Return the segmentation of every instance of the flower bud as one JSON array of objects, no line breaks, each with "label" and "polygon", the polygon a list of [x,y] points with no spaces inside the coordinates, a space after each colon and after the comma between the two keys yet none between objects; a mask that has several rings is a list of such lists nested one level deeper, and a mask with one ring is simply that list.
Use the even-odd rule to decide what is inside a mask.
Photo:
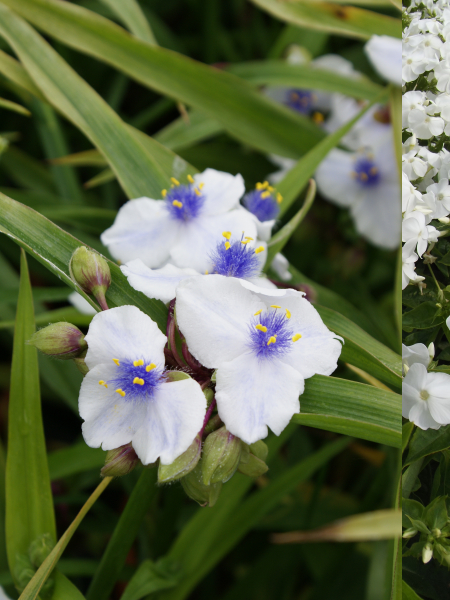
[{"label": "flower bud", "polygon": [[238,471],[243,474],[250,477],[258,477],[262,475],[268,471],[268,467],[264,461],[258,458],[253,454],[249,453],[247,460],[244,462],[240,462],[238,467]]},{"label": "flower bud", "polygon": [[256,456],[258,458],[263,461],[265,461],[267,457],[268,453],[268,448],[266,444],[261,440],[259,440],[249,446],[250,452]]},{"label": "flower bud", "polygon": [[402,536],[404,539],[408,539],[414,537],[418,532],[418,530],[412,527],[407,529],[403,532]]},{"label": "flower bud", "polygon": [[78,369],[82,374],[83,376],[87,374],[89,371],[89,369],[83,357],[79,357],[79,358],[72,359]]},{"label": "flower bud", "polygon": [[104,468],[101,469],[101,475],[104,477],[118,477],[126,475],[134,469],[138,463],[139,459],[131,444],[129,443],[118,448],[107,452]]},{"label": "flower bud", "polygon": [[431,532],[433,538],[437,538],[441,537],[442,533],[440,529],[436,528],[434,528]]},{"label": "flower bud", "polygon": [[51,534],[47,533],[40,536],[30,544],[28,551],[28,555],[32,564],[36,569],[39,568],[55,546],[55,544]]},{"label": "flower bud", "polygon": [[35,570],[28,555],[24,554],[17,554],[15,563],[14,568],[14,578],[17,584],[19,591],[23,591],[29,582],[35,574]]},{"label": "flower bud", "polygon": [[427,543],[424,547],[422,551],[422,559],[424,564],[429,563],[433,556],[433,548],[431,544]]},{"label": "flower bud", "polygon": [[74,251],[70,261],[69,268],[71,277],[81,288],[85,293],[94,295],[103,310],[107,310],[108,308],[105,297],[105,294],[111,283],[111,276],[108,264],[102,256],[82,245]]},{"label": "flower bud", "polygon": [[182,454],[170,465],[165,465],[159,464],[158,473],[158,482],[159,484],[171,482],[186,476],[189,473],[195,468],[201,456],[202,442],[200,435],[197,435],[193,442],[186,451]]},{"label": "flower bud", "polygon": [[431,361],[432,360],[434,359],[435,351],[435,347],[433,342],[431,342],[428,347],[428,353]]},{"label": "flower bud", "polygon": [[226,427],[222,427],[207,437],[204,444],[202,465],[203,481],[205,485],[228,481],[233,475],[238,467],[241,455],[241,440],[229,432]]},{"label": "flower bud", "polygon": [[203,483],[202,468],[202,460],[200,460],[196,467],[186,476],[181,479],[181,483],[185,492],[189,497],[197,502],[202,506],[214,506],[219,496],[222,487],[222,483],[213,484],[208,486]]},{"label": "flower bud", "polygon": [[75,326],[66,322],[58,322],[50,325],[35,332],[27,343],[34,346],[45,355],[64,360],[72,359],[78,357],[87,350],[87,345],[84,339],[84,334]]}]

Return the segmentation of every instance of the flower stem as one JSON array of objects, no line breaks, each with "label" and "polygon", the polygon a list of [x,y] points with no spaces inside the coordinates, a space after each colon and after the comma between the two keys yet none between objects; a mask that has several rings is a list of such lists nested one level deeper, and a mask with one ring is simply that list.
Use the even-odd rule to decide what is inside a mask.
[{"label": "flower stem", "polygon": [[428,267],[438,291],[438,297],[439,301],[445,300],[444,299],[444,295],[441,289],[433,271],[430,264],[428,264]]},{"label": "flower stem", "polygon": [[199,434],[202,438],[204,432],[212,413],[214,410],[216,406],[216,402],[215,398],[214,398],[208,408],[205,416],[202,428],[199,433]]}]

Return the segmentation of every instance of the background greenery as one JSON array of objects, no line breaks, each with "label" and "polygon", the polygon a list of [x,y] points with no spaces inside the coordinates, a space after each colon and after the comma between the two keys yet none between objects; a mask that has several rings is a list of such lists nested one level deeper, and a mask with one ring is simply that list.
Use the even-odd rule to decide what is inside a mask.
[{"label": "background greenery", "polygon": [[[38,533],[51,530],[53,517],[46,499],[33,500],[50,477],[58,535],[63,535],[97,484],[105,453],[87,448],[81,437],[76,404],[81,377],[73,364],[39,358],[43,421],[49,468],[47,476],[40,429],[39,395],[34,350],[22,346],[33,330],[32,301],[38,327],[63,318],[85,328],[90,320],[67,305],[68,287],[67,261],[78,242],[7,198],[12,198],[40,213],[86,244],[109,256],[98,239],[127,197],[156,194],[164,185],[176,153],[193,167],[177,162],[181,172],[209,167],[243,175],[249,190],[276,168],[266,156],[271,152],[305,160],[291,192],[292,205],[282,217],[285,223],[300,209],[303,188],[315,168],[308,154],[325,136],[313,123],[267,103],[256,91],[256,85],[276,83],[349,92],[351,83],[305,70],[281,75],[280,60],[291,42],[305,47],[313,57],[332,52],[349,59],[373,81],[351,91],[355,97],[373,100],[383,88],[364,56],[363,42],[373,33],[400,35],[397,14],[391,3],[373,0],[376,12],[357,7],[302,2],[290,4],[283,15],[275,1],[141,0],[140,4],[116,0],[69,3],[64,9],[46,0],[10,0],[0,6],[0,95],[32,113],[1,111],[0,218],[0,292],[0,432],[4,445],[9,444],[6,497],[20,522],[14,528],[10,511],[6,519],[10,564]],[[345,363],[351,363],[398,391],[398,333],[394,316],[396,254],[376,249],[358,237],[347,214],[319,197],[283,249],[293,267],[294,283],[310,283],[327,325],[347,338],[336,379],[314,378],[302,399],[302,415],[278,438],[270,436],[269,473],[254,482],[237,474],[225,487],[216,508],[202,509],[187,498],[179,485],[156,489],[154,471],[140,470],[112,482],[79,525],[58,566],[53,597],[68,600],[79,598],[137,600],[148,595],[172,600],[186,598],[336,600],[381,600],[400,597],[393,566],[396,548],[392,541],[279,545],[271,543],[272,532],[311,530],[343,517],[394,506],[398,488],[398,454],[399,436],[398,395],[371,385]],[[164,308],[131,291],[112,266],[114,283],[109,293],[110,306],[133,301],[163,324]],[[17,597],[8,568],[2,519],[0,526],[0,581],[13,599]],[[143,47],[103,21],[96,20],[95,13],[126,26],[138,39],[176,52],[164,52],[154,46]],[[25,17],[44,34],[64,62],[17,16]],[[34,427],[24,446],[23,415],[32,415]],[[26,277],[26,263],[14,241],[26,248],[33,298]],[[76,4],[90,10],[86,21],[69,10]],[[21,301],[17,306],[20,260],[22,264]],[[0,510],[4,512],[5,494],[0,486]],[[15,310],[24,326],[14,329]],[[14,362],[11,369],[13,332],[16,340]],[[188,56],[215,69],[181,59]],[[35,514],[25,525],[22,514]],[[12,420],[12,400],[19,416]]]}]

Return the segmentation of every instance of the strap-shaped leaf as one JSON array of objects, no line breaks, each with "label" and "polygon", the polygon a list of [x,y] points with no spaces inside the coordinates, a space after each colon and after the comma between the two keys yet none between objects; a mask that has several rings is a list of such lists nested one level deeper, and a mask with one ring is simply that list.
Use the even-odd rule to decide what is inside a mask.
[{"label": "strap-shaped leaf", "polygon": [[104,4],[110,8],[136,37],[151,44],[157,44],[153,34],[153,33],[144,13],[136,0],[99,0]]},{"label": "strap-shaped leaf", "polygon": [[13,574],[18,554],[27,554],[30,543],[41,535],[48,533],[56,540],[56,530],[41,411],[40,392],[37,349],[26,343],[35,331],[32,293],[25,253],[21,251],[21,274],[12,360],[8,428],[8,446],[6,470],[6,536],[8,563]]},{"label": "strap-shaped leaf", "polygon": [[83,441],[68,447],[54,451],[48,455],[48,461],[50,476],[52,480],[69,476],[92,469],[99,469],[104,465],[106,453],[100,448],[91,448]]},{"label": "strap-shaped leaf", "polygon": [[28,117],[31,116],[31,112],[23,106],[9,100],[3,99],[5,98],[0,98],[0,109],[3,109],[18,113]]},{"label": "strap-shaped leaf", "polygon": [[183,102],[202,111],[211,118],[220,122],[229,133],[238,139],[258,149],[286,156],[298,157],[323,137],[323,132],[309,120],[259,94],[252,85],[231,74],[206,65],[169,50],[154,46],[132,37],[123,29],[105,18],[74,4],[52,0],[4,0],[3,4],[10,6],[13,10],[53,37],[66,44],[103,61],[122,71],[135,80],[162,94]]},{"label": "strap-shaped leaf", "polygon": [[[55,274],[64,282],[77,291],[95,307],[95,302],[88,296],[71,280],[68,268],[71,256],[77,247],[84,244],[35,211],[5,196],[0,193],[0,231],[6,234]],[[163,303],[149,299],[131,287],[115,262],[109,261],[112,277],[112,283],[106,295],[109,307],[134,304],[153,319],[164,332],[166,327],[167,310]]]}]

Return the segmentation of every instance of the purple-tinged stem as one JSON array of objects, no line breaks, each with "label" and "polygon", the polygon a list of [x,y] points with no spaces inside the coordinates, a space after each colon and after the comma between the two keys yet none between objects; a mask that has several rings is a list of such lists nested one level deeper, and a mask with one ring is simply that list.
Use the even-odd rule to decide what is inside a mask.
[{"label": "purple-tinged stem", "polygon": [[200,436],[203,436],[204,431],[207,425],[212,413],[216,406],[216,402],[215,398],[214,398],[208,408],[205,416],[202,428],[199,433]]},{"label": "purple-tinged stem", "polygon": [[176,361],[181,367],[185,367],[186,364],[179,355],[176,345],[175,328],[175,323],[173,318],[169,326],[168,337],[170,345],[170,349]]}]

